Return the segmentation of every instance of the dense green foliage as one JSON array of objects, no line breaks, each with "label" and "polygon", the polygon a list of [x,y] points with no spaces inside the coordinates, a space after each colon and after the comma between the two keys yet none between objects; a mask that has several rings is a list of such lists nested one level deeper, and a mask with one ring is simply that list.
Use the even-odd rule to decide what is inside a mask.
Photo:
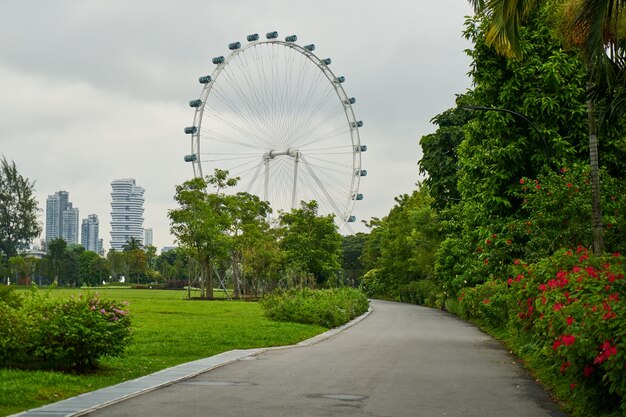
[{"label": "dense green foliage", "polygon": [[331,289],[313,290],[307,288],[301,289],[294,289],[282,292],[277,292],[265,296],[261,301],[266,317],[272,320],[318,325],[329,328],[337,327],[364,313],[368,310],[369,303],[367,297],[359,290],[347,287]]},{"label": "dense green foliage", "polygon": [[34,184],[20,174],[14,162],[9,163],[4,156],[0,160],[0,263],[4,263],[7,259],[16,255],[19,250],[27,248],[31,240],[40,234],[41,228],[37,220],[38,206],[34,191]]},{"label": "dense green foliage", "polygon": [[0,301],[0,365],[5,367],[38,368],[65,370],[88,370],[96,367],[100,358],[106,356],[116,356],[122,354],[130,341],[130,318],[126,307],[113,301],[101,299],[96,294],[80,295],[63,300],[50,298],[49,293],[43,294],[34,289],[22,299],[18,299],[7,290]]},{"label": "dense green foliage", "polygon": [[313,275],[317,284],[321,285],[327,282],[336,283],[341,266],[342,242],[332,215],[322,216],[318,215],[318,205],[316,201],[302,202],[301,207],[288,213],[282,213],[280,217],[280,223],[282,227],[280,246],[285,254],[287,268],[305,271]]},{"label": "dense green foliage", "polygon": [[364,247],[361,258],[366,271],[361,280],[361,288],[370,296],[389,298],[396,298],[409,301],[418,301],[414,298],[420,297],[417,282],[428,283],[418,285],[431,285],[434,281],[434,255],[441,239],[436,210],[431,207],[432,200],[426,187],[422,187],[411,195],[404,195],[396,198],[396,204],[385,218],[371,223],[373,227]]},{"label": "dense green foliage", "polygon": [[279,215],[276,227],[269,227],[270,206],[258,197],[247,193],[228,194],[224,191],[237,183],[238,178],[228,178],[228,171],[216,170],[214,175],[204,178],[196,178],[178,186],[175,198],[180,207],[170,211],[171,229],[183,251],[189,257],[193,271],[191,284],[200,286],[202,298],[213,298],[214,275],[229,280],[235,297],[258,297],[276,288],[309,285],[336,285],[342,283],[341,270],[342,240],[332,215],[324,216],[319,215],[317,201],[302,202],[300,207]]}]

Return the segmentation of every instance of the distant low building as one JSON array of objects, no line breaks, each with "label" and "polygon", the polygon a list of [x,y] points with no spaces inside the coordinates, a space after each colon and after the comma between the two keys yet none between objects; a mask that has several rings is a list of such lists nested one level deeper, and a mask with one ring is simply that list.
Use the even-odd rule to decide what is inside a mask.
[{"label": "distant low building", "polygon": [[167,252],[171,250],[177,249],[177,247],[175,246],[164,246],[163,248],[162,246],[160,253],[162,254]]}]

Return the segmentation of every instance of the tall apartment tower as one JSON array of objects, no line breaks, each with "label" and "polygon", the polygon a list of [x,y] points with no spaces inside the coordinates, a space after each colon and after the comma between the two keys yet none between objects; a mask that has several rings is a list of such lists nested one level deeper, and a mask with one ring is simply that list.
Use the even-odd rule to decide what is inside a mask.
[{"label": "tall apartment tower", "polygon": [[48,242],[53,239],[60,238],[64,239],[69,243],[78,243],[78,208],[73,208],[69,200],[69,193],[66,191],[59,191],[52,195],[49,195],[46,201],[46,241]]},{"label": "tall apartment tower", "polygon": [[72,203],[68,202],[66,209],[63,212],[63,223],[62,227],[61,236],[68,244],[78,244],[79,230],[79,212],[78,208],[73,207]]},{"label": "tall apartment tower", "polygon": [[153,229],[151,228],[145,228],[144,231],[144,246],[153,245]]},{"label": "tall apartment tower", "polygon": [[87,250],[102,254],[102,239],[99,238],[99,220],[97,214],[91,214],[86,218],[82,220],[81,229],[81,243],[83,247]]},{"label": "tall apartment tower", "polygon": [[134,179],[118,179],[111,183],[112,188],[111,197],[111,239],[110,244],[111,248],[119,251],[123,250],[123,246],[132,238],[142,243],[144,235],[143,226],[143,217],[144,189],[136,184]]}]

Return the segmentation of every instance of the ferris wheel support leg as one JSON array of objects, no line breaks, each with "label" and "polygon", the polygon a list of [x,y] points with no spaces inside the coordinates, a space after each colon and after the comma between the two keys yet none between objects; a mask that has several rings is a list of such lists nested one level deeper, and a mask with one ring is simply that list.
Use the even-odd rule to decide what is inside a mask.
[{"label": "ferris wheel support leg", "polygon": [[296,150],[296,154],[294,160],[294,176],[292,194],[292,202],[291,206],[292,210],[296,208],[297,198],[297,188],[298,174],[298,170],[300,158],[300,152]]},{"label": "ferris wheel support leg", "polygon": [[266,158],[264,162],[265,166],[264,177],[264,200],[269,202],[268,198],[269,188],[269,170],[270,164],[269,166],[270,159]]}]

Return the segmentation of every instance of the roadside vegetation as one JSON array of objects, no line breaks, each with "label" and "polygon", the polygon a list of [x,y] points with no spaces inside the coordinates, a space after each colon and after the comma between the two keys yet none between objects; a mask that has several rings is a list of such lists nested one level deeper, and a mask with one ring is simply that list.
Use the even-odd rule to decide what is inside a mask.
[{"label": "roadside vegetation", "polygon": [[[87,300],[93,299],[97,290],[99,300],[126,300],[132,323],[132,339],[123,354],[115,356],[104,356],[99,360],[97,369],[87,372],[65,372],[43,369],[0,368],[0,415],[4,416],[138,377],[182,363],[214,355],[228,350],[276,346],[293,344],[323,332],[326,328],[319,326],[285,322],[272,321],[265,318],[261,306],[255,302],[231,301],[202,302],[184,299],[186,295],[184,291],[168,291],[117,289],[55,289],[50,292],[50,303],[55,300],[65,302],[71,298]],[[29,291],[16,291],[25,295]]]},{"label": "roadside vegetation", "polygon": [[475,323],[497,337],[525,361],[533,374],[553,393],[566,412],[576,416],[622,416],[626,410],[625,280],[626,226],[626,143],[624,45],[623,2],[599,2],[556,0],[509,0],[502,2],[473,0],[477,15],[466,19],[464,36],[474,45],[468,50],[473,87],[457,97],[456,106],[432,118],[437,131],[420,139],[423,155],[418,166],[425,178],[413,192],[396,198],[396,205],[382,219],[372,219],[362,247],[360,286],[369,296],[416,303],[449,311]]},{"label": "roadside vegetation", "polygon": [[279,321],[312,324],[328,328],[333,328],[344,324],[366,312],[369,307],[369,302],[364,293],[356,289],[344,287],[334,289],[314,290],[306,288],[302,289],[293,289],[282,292],[276,292],[263,298],[261,302],[267,318]]}]

